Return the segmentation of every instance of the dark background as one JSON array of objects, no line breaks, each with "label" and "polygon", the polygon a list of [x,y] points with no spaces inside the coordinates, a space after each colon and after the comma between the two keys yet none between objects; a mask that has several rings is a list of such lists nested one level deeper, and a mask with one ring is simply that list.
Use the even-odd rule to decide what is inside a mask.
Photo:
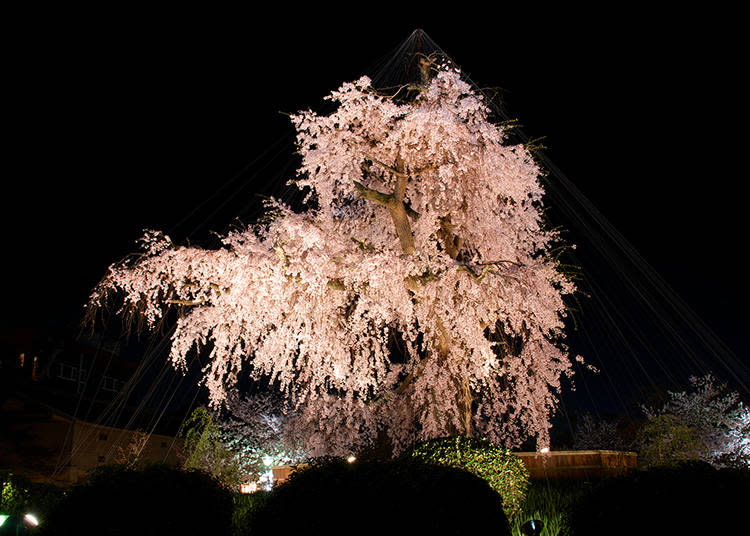
[{"label": "dark background", "polygon": [[329,12],[242,13],[129,10],[10,13],[5,21],[8,36],[4,65],[5,167],[3,181],[3,329],[71,329],[80,321],[87,296],[109,264],[132,250],[144,227],[164,230],[177,242],[210,243],[210,231],[223,232],[238,217],[246,222],[258,213],[258,192],[277,193],[294,173],[292,131],[286,113],[317,106],[329,91],[378,67],[417,28],[421,28],[480,86],[499,89],[502,102],[531,138],[545,136],[546,153],[741,360],[747,363],[746,209],[746,60],[738,14],[728,10],[658,12],[631,4],[621,10],[547,12],[536,9],[488,13],[471,6],[455,5],[449,13],[418,17],[375,11],[386,6],[355,4],[356,14],[331,7]]}]

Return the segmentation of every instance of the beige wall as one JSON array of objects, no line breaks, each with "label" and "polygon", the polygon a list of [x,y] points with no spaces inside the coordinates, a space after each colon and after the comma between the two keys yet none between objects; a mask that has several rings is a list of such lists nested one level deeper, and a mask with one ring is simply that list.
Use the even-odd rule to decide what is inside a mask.
[{"label": "beige wall", "polygon": [[[32,411],[19,399],[11,397],[6,399],[0,408],[3,414],[2,427],[0,435],[0,470],[8,471],[25,476],[36,482],[48,482],[60,485],[68,485],[75,482],[92,469],[100,465],[115,463],[121,458],[120,448],[127,450],[133,431],[95,424],[69,418],[50,411]],[[159,463],[164,462],[175,465],[179,462],[177,452],[183,445],[183,441],[170,436],[152,434],[140,453],[138,460]]]},{"label": "beige wall", "polygon": [[[76,421],[73,430],[73,436],[70,460],[70,477],[73,482],[80,479],[87,471],[101,465],[121,462],[124,455],[126,456],[132,451],[128,444],[133,436],[133,431],[80,421]],[[177,453],[183,444],[182,440],[169,436],[157,434],[152,434],[141,450],[138,458],[138,462],[167,463],[173,465],[177,465],[179,461]]]}]

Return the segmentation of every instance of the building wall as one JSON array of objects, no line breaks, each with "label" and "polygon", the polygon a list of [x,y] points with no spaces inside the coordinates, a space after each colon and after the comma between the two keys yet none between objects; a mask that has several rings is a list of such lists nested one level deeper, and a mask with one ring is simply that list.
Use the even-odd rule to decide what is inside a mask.
[{"label": "building wall", "polygon": [[621,475],[637,467],[637,453],[629,452],[602,450],[588,450],[586,451],[552,451],[547,453],[527,452],[513,453],[520,458],[526,467],[532,479],[597,478]]},{"label": "building wall", "polygon": [[[49,482],[59,485],[68,485],[77,481],[90,470],[101,465],[121,462],[129,454],[136,450],[129,445],[134,436],[134,431],[76,420],[50,410],[40,411],[38,406],[15,397],[8,397],[0,407],[0,470],[8,471],[25,476],[36,482]],[[178,453],[183,445],[183,439],[153,433],[140,450],[139,461],[143,462],[166,463],[174,465],[179,464]]]},{"label": "building wall", "polygon": [[77,481],[90,470],[101,465],[126,462],[128,458],[137,455],[138,462],[165,463],[176,466],[179,462],[178,453],[183,445],[183,440],[169,436],[157,434],[149,436],[145,444],[141,446],[138,432],[80,421],[76,421],[73,427],[73,435],[70,462],[70,477],[72,481]]}]

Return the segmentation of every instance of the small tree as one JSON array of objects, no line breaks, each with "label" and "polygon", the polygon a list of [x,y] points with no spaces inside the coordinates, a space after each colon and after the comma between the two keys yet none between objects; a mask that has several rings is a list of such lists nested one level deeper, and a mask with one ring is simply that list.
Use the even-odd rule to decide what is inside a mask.
[{"label": "small tree", "polygon": [[242,479],[240,468],[234,453],[221,442],[219,435],[219,428],[213,417],[206,408],[198,407],[192,413],[183,426],[180,436],[184,437],[183,458],[182,468],[187,470],[194,469],[199,469],[209,474],[227,486],[236,487]]},{"label": "small tree", "polygon": [[[728,385],[718,382],[712,375],[708,374],[702,377],[690,377],[692,390],[668,393],[669,398],[662,408],[657,409],[646,407],[642,408],[648,417],[668,415],[672,416],[664,422],[679,422],[679,426],[688,427],[693,441],[698,447],[694,454],[696,458],[709,463],[718,468],[726,466],[750,467],[750,409],[741,401],[738,393],[728,391]],[[681,432],[682,437],[686,437],[685,433]],[[664,430],[669,427],[665,424]]]},{"label": "small tree", "polygon": [[644,425],[639,429],[636,439],[636,444],[639,450],[639,462],[645,467],[658,466],[673,466],[691,460],[700,460],[704,447],[696,437],[695,432],[677,416],[669,414],[661,414],[650,417]]},{"label": "small tree", "polygon": [[132,432],[132,433],[125,447],[118,445],[116,449],[115,463],[124,465],[131,468],[135,468],[138,464],[140,455],[149,439],[149,435],[139,429]]},{"label": "small tree", "polygon": [[572,447],[577,450],[595,450],[599,449],[614,450],[620,450],[625,448],[625,442],[619,434],[616,423],[601,419],[596,418],[590,414],[583,414],[573,432],[573,443]]}]

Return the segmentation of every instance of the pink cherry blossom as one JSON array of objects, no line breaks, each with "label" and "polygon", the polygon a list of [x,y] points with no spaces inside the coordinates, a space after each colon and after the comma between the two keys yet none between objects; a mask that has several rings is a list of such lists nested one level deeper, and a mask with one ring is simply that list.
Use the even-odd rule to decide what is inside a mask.
[{"label": "pink cherry blossom", "polygon": [[[91,296],[90,308],[102,307],[110,294],[124,297],[123,313],[135,313],[153,327],[171,306],[184,309],[171,340],[171,361],[182,367],[192,347],[210,347],[210,360],[204,371],[212,405],[221,405],[241,372],[272,381],[294,411],[296,425],[310,452],[342,453],[375,439],[379,431],[386,433],[397,451],[413,441],[455,433],[478,434],[511,447],[532,436],[540,448],[549,444],[550,417],[556,408],[562,375],[572,375],[571,363],[564,342],[565,295],[575,290],[549,252],[559,237],[542,224],[543,191],[539,168],[526,148],[508,143],[504,128],[490,122],[484,100],[451,68],[441,67],[414,99],[401,101],[377,94],[366,77],[343,85],[327,98],[338,104],[330,116],[304,111],[292,116],[302,161],[295,183],[309,192],[310,209],[297,214],[276,199],[267,208],[275,214],[271,221],[226,235],[222,249],[211,250],[173,245],[169,238],[151,231],[144,239],[144,254],[113,265]],[[396,340],[404,358],[392,358]]]}]

